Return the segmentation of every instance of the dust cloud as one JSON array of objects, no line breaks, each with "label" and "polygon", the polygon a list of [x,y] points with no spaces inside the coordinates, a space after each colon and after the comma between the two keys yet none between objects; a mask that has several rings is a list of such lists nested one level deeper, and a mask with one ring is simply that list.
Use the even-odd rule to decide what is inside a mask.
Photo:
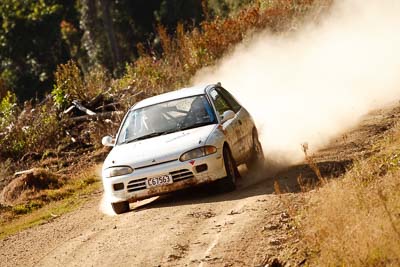
[{"label": "dust cloud", "polygon": [[112,208],[111,201],[107,199],[106,195],[104,193],[100,202],[99,209],[103,214],[110,216],[115,216],[116,214],[113,210]]},{"label": "dust cloud", "polygon": [[214,83],[220,81],[225,88],[229,89],[252,114],[261,132],[261,138],[267,157],[277,160],[285,160],[293,163],[303,159],[301,144],[307,142],[311,148],[318,149],[332,138],[356,124],[369,110],[381,107],[400,99],[400,1],[396,0],[344,0],[337,1],[322,21],[301,26],[301,30],[279,35],[264,32],[250,38],[238,46],[215,67],[201,70],[192,81],[193,84]]},{"label": "dust cloud", "polygon": [[[111,204],[111,202],[103,192],[103,194],[102,198],[99,204],[99,211],[100,211],[104,214],[110,216],[115,216],[116,214],[113,210]],[[98,177],[102,177],[102,170],[101,166],[98,166],[96,170],[96,172]]]},{"label": "dust cloud", "polygon": [[[229,89],[252,114],[259,128],[261,140],[268,159],[278,163],[294,163],[303,159],[301,144],[307,142],[312,150],[318,149],[331,139],[357,123],[363,115],[372,109],[378,108],[400,99],[400,0],[337,0],[329,13],[317,24],[310,23],[299,27],[297,31],[280,35],[264,32],[250,38],[238,46],[232,53],[221,60],[217,66],[201,70],[192,80],[192,84],[214,83],[220,81],[225,88]],[[114,215],[109,201],[103,198],[99,208],[106,214]]]}]

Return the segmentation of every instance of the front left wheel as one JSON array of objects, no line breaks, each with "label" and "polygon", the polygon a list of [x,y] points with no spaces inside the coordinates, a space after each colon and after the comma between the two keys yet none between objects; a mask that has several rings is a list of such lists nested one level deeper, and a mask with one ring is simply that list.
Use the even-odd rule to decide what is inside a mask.
[{"label": "front left wheel", "polygon": [[236,164],[233,158],[230,150],[228,146],[223,147],[223,156],[225,168],[227,176],[224,178],[220,180],[220,187],[221,191],[228,192],[232,191],[236,189],[236,180],[238,177],[238,172]]},{"label": "front left wheel", "polygon": [[130,210],[129,203],[128,201],[122,201],[124,202],[111,203],[113,209],[116,214],[120,214],[128,212]]}]

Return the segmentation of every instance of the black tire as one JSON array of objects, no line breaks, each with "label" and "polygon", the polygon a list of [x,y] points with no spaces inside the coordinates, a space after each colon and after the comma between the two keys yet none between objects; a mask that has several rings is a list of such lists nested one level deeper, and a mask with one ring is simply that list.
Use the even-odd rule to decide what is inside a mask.
[{"label": "black tire", "polygon": [[227,175],[227,176],[220,180],[219,186],[220,186],[221,191],[226,192],[234,191],[236,188],[236,180],[238,177],[239,172],[238,172],[236,164],[234,160],[230,151],[229,147],[225,146],[223,149],[223,154],[224,164]]},{"label": "black tire", "polygon": [[257,131],[254,128],[252,135],[253,145],[251,155],[249,159],[246,163],[247,169],[252,170],[258,167],[264,168],[265,159],[264,154],[262,147],[262,146],[259,140]]},{"label": "black tire", "polygon": [[129,203],[128,201],[122,201],[124,202],[111,203],[113,209],[116,214],[120,214],[128,212],[130,210]]}]

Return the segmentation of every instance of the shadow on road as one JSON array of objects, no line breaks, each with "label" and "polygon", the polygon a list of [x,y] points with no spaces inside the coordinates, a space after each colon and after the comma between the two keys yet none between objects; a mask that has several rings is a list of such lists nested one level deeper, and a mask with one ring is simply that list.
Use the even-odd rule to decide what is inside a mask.
[{"label": "shadow on road", "polygon": [[[260,169],[248,171],[245,166],[240,166],[239,169],[242,177],[237,182],[237,190],[227,193],[221,193],[217,183],[206,184],[182,190],[148,200],[139,201],[131,205],[131,211],[138,212],[145,209],[187,205],[203,203],[210,203],[235,200],[262,195],[268,195],[274,193],[274,183],[278,183],[282,193],[296,193],[301,191],[301,187],[297,181],[300,175],[303,187],[311,188],[318,184],[318,178],[312,169],[306,164],[300,164],[287,167],[275,165],[267,161],[265,170]],[[346,171],[352,164],[352,160],[345,160],[341,161],[326,161],[316,162],[322,176],[328,179],[338,177],[346,172]]]}]

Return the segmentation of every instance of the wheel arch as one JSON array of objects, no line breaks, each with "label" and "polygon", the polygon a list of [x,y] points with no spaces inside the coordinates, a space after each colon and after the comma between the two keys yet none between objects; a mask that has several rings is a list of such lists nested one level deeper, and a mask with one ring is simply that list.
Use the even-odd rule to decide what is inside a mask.
[{"label": "wheel arch", "polygon": [[258,131],[255,125],[254,125],[252,129],[252,135],[255,134],[256,134],[258,138]]}]

